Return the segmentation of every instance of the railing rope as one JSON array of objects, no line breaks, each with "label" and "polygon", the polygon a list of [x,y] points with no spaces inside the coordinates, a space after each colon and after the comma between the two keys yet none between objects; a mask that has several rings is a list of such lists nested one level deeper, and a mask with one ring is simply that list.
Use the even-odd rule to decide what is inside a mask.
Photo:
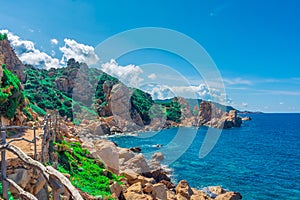
[{"label": "railing rope", "polygon": [[[1,141],[1,146],[13,147],[15,146],[10,146],[12,142],[20,141],[24,141],[35,144],[34,145],[34,160],[37,161],[37,138],[36,134],[37,127],[35,126],[32,127],[28,126],[2,126],[1,122],[0,121]],[[52,121],[51,119],[51,115],[47,114],[44,119],[44,124],[40,127],[43,128],[43,131],[42,148],[40,160],[43,162],[45,161],[44,155],[47,142],[51,128],[54,128],[54,134],[52,133],[53,140],[55,141],[56,136],[60,131],[58,128],[58,113],[56,113],[55,117]],[[1,175],[2,185],[3,199],[6,200],[8,199],[8,184],[14,184],[10,182],[13,181],[8,179],[7,178],[6,153],[6,150],[2,149],[4,150],[1,150]],[[12,139],[8,142],[6,142],[6,131],[10,129],[29,129],[33,130],[33,139],[29,140],[25,138],[16,138]],[[21,193],[26,196],[27,195],[25,191],[24,192],[20,190],[22,188],[17,188],[17,190]],[[81,196],[77,194],[75,199],[81,199]],[[34,167],[34,174],[36,174],[36,170]],[[18,187],[15,183],[13,186]],[[72,189],[68,188],[71,193]],[[54,127],[53,127],[52,123],[54,123]],[[20,155],[17,156],[20,158]],[[25,155],[25,154],[23,156],[27,157]],[[15,153],[16,155],[16,152],[12,152]]]}]

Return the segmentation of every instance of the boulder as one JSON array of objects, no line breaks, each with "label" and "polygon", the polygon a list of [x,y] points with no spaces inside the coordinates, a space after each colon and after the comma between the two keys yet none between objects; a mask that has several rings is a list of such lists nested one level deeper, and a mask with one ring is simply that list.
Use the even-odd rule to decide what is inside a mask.
[{"label": "boulder", "polygon": [[153,193],[155,197],[155,199],[160,200],[167,200],[167,189],[165,185],[161,183],[157,183],[159,184],[154,184],[153,187]]},{"label": "boulder", "polygon": [[151,194],[152,193],[154,188],[153,189],[153,184],[149,183],[146,183],[143,189],[143,192],[147,194]]},{"label": "boulder", "polygon": [[128,184],[130,184],[131,185],[136,183],[139,182],[143,185],[147,184],[148,183],[154,184],[157,182],[152,178],[148,178],[140,175],[133,171],[134,170],[129,169],[125,169],[121,174],[127,179]]},{"label": "boulder", "polygon": [[218,195],[215,199],[216,200],[238,200],[242,199],[242,195],[240,193],[236,192],[226,192],[226,193]]},{"label": "boulder", "polygon": [[133,147],[128,150],[130,150],[135,153],[141,153],[142,151],[143,150],[139,147]]},{"label": "boulder", "polygon": [[248,117],[244,117],[243,116],[242,121],[248,121],[252,120],[251,117],[247,116]]},{"label": "boulder", "polygon": [[137,154],[132,158],[125,162],[124,162],[122,166],[120,166],[120,170],[123,171],[126,169],[131,169],[135,172],[139,174],[141,174],[145,172],[149,172],[150,170],[150,169],[146,160],[143,155],[144,154]]},{"label": "boulder", "polygon": [[158,183],[161,183],[165,185],[168,189],[174,189],[175,187],[175,186],[171,181],[163,180],[162,180]]},{"label": "boulder", "polygon": [[123,189],[119,184],[120,183],[115,182],[111,185],[110,186],[110,190],[113,196],[117,198],[119,197]]},{"label": "boulder", "polygon": [[178,200],[181,200],[190,199],[193,194],[193,192],[188,183],[186,180],[181,180],[176,187],[176,196]]},{"label": "boulder", "polygon": [[156,161],[163,161],[164,160],[164,156],[162,152],[157,152],[152,155],[152,159]]},{"label": "boulder", "polygon": [[119,157],[120,159],[124,159],[123,161],[125,162],[134,157],[135,156],[135,152],[134,154],[131,150],[124,148],[119,148]]},{"label": "boulder", "polygon": [[126,200],[153,200],[153,197],[151,195],[145,194],[143,192],[142,185],[139,181],[138,183],[136,183],[132,185],[128,188],[126,190],[124,193],[124,196]]},{"label": "boulder", "polygon": [[212,200],[212,198],[210,198],[207,194],[202,191],[200,191],[194,188],[192,188],[193,194],[191,197],[191,200]]},{"label": "boulder", "polygon": [[156,182],[159,182],[163,180],[171,182],[169,181],[171,181],[169,177],[167,176],[166,172],[161,169],[157,169],[159,170],[155,170],[148,172],[142,173],[143,176],[150,178],[154,178]]},{"label": "boulder", "polygon": [[209,191],[214,194],[217,195],[223,194],[226,193],[226,189],[225,191],[222,187],[218,186],[210,186],[212,187],[208,187]]},{"label": "boulder", "polygon": [[119,153],[118,149],[113,142],[111,142],[106,140],[101,139],[91,142],[85,142],[81,145],[85,148],[89,150],[92,156],[92,157],[101,159],[104,163],[107,169],[108,169],[114,173],[118,174],[119,172]]}]

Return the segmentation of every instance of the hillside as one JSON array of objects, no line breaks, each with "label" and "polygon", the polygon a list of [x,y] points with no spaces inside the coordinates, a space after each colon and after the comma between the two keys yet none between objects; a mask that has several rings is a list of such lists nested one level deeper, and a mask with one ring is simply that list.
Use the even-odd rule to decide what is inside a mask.
[{"label": "hillside", "polygon": [[[80,124],[83,119],[100,121],[105,129],[105,133],[153,130],[175,126],[198,126],[205,125],[217,128],[222,128],[226,121],[236,119],[227,119],[229,111],[235,109],[227,106],[225,111],[219,111],[225,106],[215,103],[207,102],[200,100],[185,100],[181,97],[177,97],[166,101],[154,101],[150,94],[135,88],[130,88],[125,85],[116,78],[111,76],[96,68],[90,68],[84,63],[80,63],[72,59],[68,60],[66,67],[60,68],[52,68],[48,70],[38,68],[28,65],[23,65],[15,54],[8,41],[5,35],[2,35],[0,43],[0,59],[6,64],[6,68],[14,73],[21,81],[24,85],[24,100],[27,102],[22,111],[26,116],[28,120],[36,120],[36,113],[40,116],[44,116],[47,112],[55,110],[62,116],[76,124]],[[219,123],[212,125],[211,121],[218,121]],[[212,111],[218,112],[218,114],[212,116]],[[205,120],[199,119],[205,115]],[[235,126],[240,126],[238,122]]]},{"label": "hillside", "polygon": [[[155,103],[149,94],[137,89],[127,87],[117,79],[105,73],[98,69],[90,68],[85,64],[76,62],[74,59],[70,59],[66,67],[48,70],[35,68],[27,64],[25,71],[27,77],[24,84],[25,96],[30,100],[32,109],[41,115],[45,114],[47,110],[57,110],[61,116],[65,116],[71,120],[78,124],[84,119],[90,118],[95,119],[99,117],[105,118],[113,116],[121,120],[119,128],[123,128],[123,121],[133,121],[134,125],[128,131],[138,130],[145,126],[150,124],[151,120],[155,114],[152,109]],[[158,106],[161,113],[163,109],[167,119],[175,122],[179,122],[180,116],[180,106],[175,107],[167,104],[161,104]],[[174,117],[171,113],[177,113]],[[119,100],[123,99],[121,104]]]}]

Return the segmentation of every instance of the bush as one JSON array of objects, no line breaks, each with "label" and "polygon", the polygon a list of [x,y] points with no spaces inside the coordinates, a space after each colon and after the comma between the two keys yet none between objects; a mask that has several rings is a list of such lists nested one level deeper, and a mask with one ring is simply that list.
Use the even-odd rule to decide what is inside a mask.
[{"label": "bush", "polygon": [[0,115],[4,115],[6,117],[10,119],[13,118],[16,111],[19,106],[24,102],[25,98],[23,92],[20,88],[20,81],[13,73],[6,69],[6,65],[2,64],[3,73],[2,82],[0,88]]},{"label": "bush", "polygon": [[0,41],[3,40],[7,39],[7,34],[6,33],[2,34],[0,32]]},{"label": "bush", "polygon": [[[91,195],[96,196],[108,197],[109,198],[111,194],[109,186],[110,184],[110,180],[119,182],[121,185],[120,178],[122,178],[118,176],[109,171],[105,170],[104,164],[99,160],[88,157],[89,153],[88,150],[82,148],[79,142],[77,143],[74,142],[68,143],[65,141],[60,141],[62,142],[55,143],[57,151],[59,161],[58,170],[63,173],[67,173],[70,174],[70,179],[73,185],[83,191]],[[106,172],[108,173],[104,173],[104,169]],[[58,150],[62,149],[62,151]]]}]

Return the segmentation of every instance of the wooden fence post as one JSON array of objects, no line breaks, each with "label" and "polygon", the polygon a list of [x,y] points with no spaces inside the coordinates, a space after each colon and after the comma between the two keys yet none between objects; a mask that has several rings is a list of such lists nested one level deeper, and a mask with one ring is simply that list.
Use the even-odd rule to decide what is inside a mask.
[{"label": "wooden fence post", "polygon": [[34,136],[34,159],[37,160],[37,150],[36,137],[36,126],[33,126]]},{"label": "wooden fence post", "polygon": [[[2,188],[3,198],[4,200],[8,200],[8,185],[6,181],[7,176],[6,173],[6,150],[3,150],[1,153],[1,164],[2,180]],[[1,131],[2,141],[1,140],[1,145],[7,144],[6,143],[6,131]]]}]

